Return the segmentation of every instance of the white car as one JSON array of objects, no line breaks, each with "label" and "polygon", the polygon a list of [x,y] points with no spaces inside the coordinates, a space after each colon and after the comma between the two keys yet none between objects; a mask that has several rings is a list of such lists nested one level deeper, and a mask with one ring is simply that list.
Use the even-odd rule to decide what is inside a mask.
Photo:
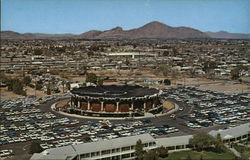
[{"label": "white car", "polygon": [[169,117],[174,118],[176,117],[175,114],[173,114]]}]

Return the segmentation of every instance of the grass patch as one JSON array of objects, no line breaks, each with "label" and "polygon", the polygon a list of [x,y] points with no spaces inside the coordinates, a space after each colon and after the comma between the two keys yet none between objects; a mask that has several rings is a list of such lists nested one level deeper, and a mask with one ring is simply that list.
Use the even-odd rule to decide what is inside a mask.
[{"label": "grass patch", "polygon": [[234,149],[241,153],[243,153],[246,149],[246,147],[237,145],[233,145],[233,148],[236,148]]},{"label": "grass patch", "polygon": [[192,160],[200,160],[200,159],[202,155],[203,160],[234,160],[235,158],[235,156],[229,151],[224,152],[226,153],[218,153],[206,151],[201,152],[193,151],[182,151],[178,152],[174,152],[169,154],[168,158],[162,159],[163,160],[186,160],[188,156],[189,155]]},{"label": "grass patch", "polygon": [[245,139],[247,140],[242,140],[239,142],[246,145],[250,145],[250,139]]},{"label": "grass patch", "polygon": [[243,159],[249,159],[250,157],[250,148],[249,148],[245,146],[235,145],[232,146],[236,149],[234,150],[236,150],[240,153]]}]

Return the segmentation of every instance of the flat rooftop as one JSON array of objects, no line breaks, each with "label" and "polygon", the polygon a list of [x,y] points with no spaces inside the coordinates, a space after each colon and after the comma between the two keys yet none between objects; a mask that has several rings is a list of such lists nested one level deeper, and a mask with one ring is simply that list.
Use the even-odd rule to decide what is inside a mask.
[{"label": "flat rooftop", "polygon": [[103,86],[93,86],[85,87],[75,88],[71,90],[71,93],[74,94],[81,96],[99,97],[110,98],[126,98],[141,97],[154,95],[159,93],[159,90],[153,88],[138,86],[134,86],[124,85],[120,86],[116,85],[105,85]]}]

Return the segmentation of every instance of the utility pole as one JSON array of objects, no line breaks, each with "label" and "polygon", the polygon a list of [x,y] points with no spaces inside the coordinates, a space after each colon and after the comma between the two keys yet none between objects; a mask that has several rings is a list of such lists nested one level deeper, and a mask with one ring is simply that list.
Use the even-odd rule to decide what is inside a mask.
[{"label": "utility pole", "polygon": [[37,81],[35,79],[35,96],[36,98],[36,93],[37,85]]}]

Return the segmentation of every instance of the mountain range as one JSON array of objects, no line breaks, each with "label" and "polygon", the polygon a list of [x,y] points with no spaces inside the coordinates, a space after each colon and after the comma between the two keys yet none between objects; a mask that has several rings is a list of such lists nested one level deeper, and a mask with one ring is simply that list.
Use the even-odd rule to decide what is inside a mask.
[{"label": "mountain range", "polygon": [[1,31],[1,39],[88,39],[92,40],[97,39],[150,39],[207,39],[211,38],[222,39],[250,39],[250,34],[246,34],[230,33],[224,31],[216,32],[202,32],[196,29],[191,28],[187,27],[172,27],[157,21],[154,21],[137,28],[129,30],[124,30],[120,27],[116,27],[112,29],[104,31],[93,30],[80,34],[76,35],[72,34],[53,34],[31,33],[25,33],[23,34],[11,31]]}]

